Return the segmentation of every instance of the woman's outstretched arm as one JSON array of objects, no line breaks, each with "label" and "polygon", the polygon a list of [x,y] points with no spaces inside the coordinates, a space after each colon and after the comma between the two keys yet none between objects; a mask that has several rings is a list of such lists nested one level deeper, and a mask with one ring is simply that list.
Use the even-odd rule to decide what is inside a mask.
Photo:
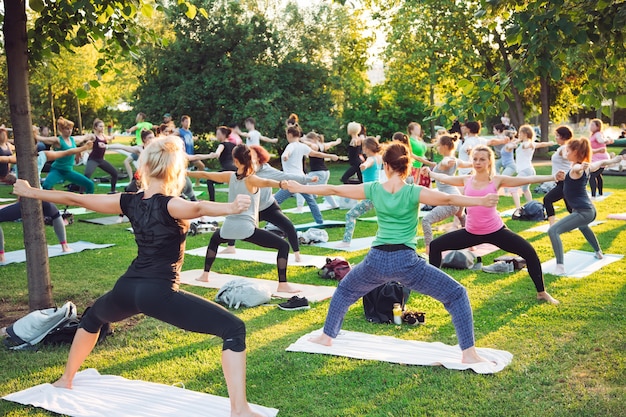
[{"label": "woman's outstretched arm", "polygon": [[365,199],[364,184],[344,185],[303,185],[291,180],[287,182],[287,189],[293,193],[305,193],[317,195],[334,195],[354,199]]},{"label": "woman's outstretched arm", "polygon": [[106,214],[121,214],[120,198],[120,194],[79,194],[71,192],[56,190],[45,190],[31,187],[27,180],[18,179],[14,185],[13,194],[26,198],[32,198],[57,204],[81,206],[90,210]]}]

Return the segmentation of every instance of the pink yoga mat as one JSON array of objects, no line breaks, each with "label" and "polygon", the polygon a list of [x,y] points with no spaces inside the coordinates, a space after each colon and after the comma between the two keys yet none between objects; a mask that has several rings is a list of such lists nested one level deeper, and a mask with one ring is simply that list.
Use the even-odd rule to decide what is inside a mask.
[{"label": "pink yoga mat", "polygon": [[626,213],[618,213],[616,214],[609,214],[607,217],[607,219],[620,220],[626,220]]}]

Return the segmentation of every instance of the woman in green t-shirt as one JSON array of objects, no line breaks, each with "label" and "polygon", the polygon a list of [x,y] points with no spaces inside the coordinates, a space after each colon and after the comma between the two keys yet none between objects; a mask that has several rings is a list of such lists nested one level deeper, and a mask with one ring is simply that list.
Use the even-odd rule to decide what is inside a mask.
[{"label": "woman in green t-shirt", "polygon": [[394,140],[385,147],[383,154],[384,171],[388,179],[384,184],[377,182],[354,185],[310,185],[304,186],[289,180],[288,187],[291,192],[309,192],[319,195],[335,195],[359,200],[367,198],[373,202],[378,218],[378,232],[370,250],[363,261],[357,265],[341,280],[332,299],[326,319],[323,333],[310,341],[324,345],[331,345],[333,339],[338,336],[345,315],[350,306],[363,296],[375,288],[390,281],[398,281],[408,288],[430,296],[441,302],[452,316],[464,363],[486,362],[476,351],[474,344],[474,331],[472,313],[466,289],[451,277],[418,256],[415,250],[419,204],[468,206],[483,205],[492,207],[497,205],[498,196],[494,194],[478,198],[447,194],[405,182],[410,170],[411,154],[407,146]]}]

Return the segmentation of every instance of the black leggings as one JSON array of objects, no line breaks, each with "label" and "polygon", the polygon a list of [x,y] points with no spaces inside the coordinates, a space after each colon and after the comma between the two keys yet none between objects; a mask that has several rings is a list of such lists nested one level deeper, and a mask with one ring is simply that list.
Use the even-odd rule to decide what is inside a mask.
[{"label": "black leggings", "polygon": [[118,173],[116,169],[109,162],[104,159],[88,159],[84,174],[87,178],[91,178],[96,168],[100,168],[111,176],[111,192],[115,192],[118,178]]},{"label": "black leggings", "polygon": [[[221,183],[210,180],[207,180],[206,185],[207,183],[207,188],[209,196],[209,200],[211,201],[215,201],[215,184],[223,184]],[[222,169],[217,172],[234,171],[238,170],[234,167],[231,169]]]},{"label": "black leggings", "polygon": [[[272,248],[278,250],[277,259],[277,269],[279,282],[287,282],[286,272],[289,250],[289,244],[277,235],[271,232],[262,229],[256,228],[253,234],[249,237],[243,240],[265,248]],[[219,228],[213,233],[208,246],[205,261],[204,271],[209,272],[216,257],[217,249],[221,243],[230,241],[220,236],[220,230]]]},{"label": "black leggings", "polygon": [[350,182],[349,179],[355,174],[357,174],[358,179],[359,183],[363,183],[362,173],[360,167],[360,165],[350,165],[350,166],[345,172],[340,179],[343,184],[346,184]]},{"label": "black leggings", "polygon": [[597,189],[597,194],[601,196],[603,193],[603,179],[602,174],[605,168],[601,168],[596,171],[592,172],[589,177],[589,181],[591,192],[592,197],[596,197],[596,187]]},{"label": "black leggings", "polygon": [[547,217],[555,216],[555,211],[553,203],[563,199],[566,206],[568,212],[572,212],[571,208],[568,203],[564,198],[563,188],[564,184],[564,181],[556,182],[556,186],[545,195],[543,199],[543,203],[546,210]]},{"label": "black leggings", "polygon": [[116,283],[113,289],[96,300],[94,304],[80,322],[80,327],[90,333],[97,333],[105,323],[117,322],[140,313],[147,315],[185,330],[218,336],[223,339],[223,350],[231,350],[235,352],[241,352],[246,349],[245,340],[246,334],[245,323],[240,319],[221,306],[203,298],[178,289],[178,284],[163,279],[145,278],[128,278],[122,277]]},{"label": "black leggings", "polygon": [[465,229],[461,229],[449,232],[433,240],[430,245],[429,258],[430,264],[437,267],[441,267],[442,256],[442,252],[446,250],[456,250],[463,249],[485,243],[489,243],[494,245],[507,252],[510,252],[520,256],[526,260],[529,274],[536,288],[537,292],[542,292],[545,290],[541,265],[540,261],[536,252],[532,245],[520,236],[503,226],[499,231],[484,235],[478,235],[470,233]]},{"label": "black leggings", "polygon": [[[5,207],[0,210],[0,223],[3,222],[15,221],[22,218],[21,209],[21,204],[19,201],[17,202]],[[43,213],[44,217],[48,217],[53,220],[61,216],[61,215],[57,207],[53,203],[42,201],[42,205]]]},{"label": "black leggings", "polygon": [[[259,212],[259,220],[269,222],[276,226],[287,235],[287,237],[293,251],[298,253],[299,249],[299,241],[295,227],[289,218],[284,215],[279,205],[274,201],[269,207]],[[228,246],[235,246],[235,240],[228,240]]]}]

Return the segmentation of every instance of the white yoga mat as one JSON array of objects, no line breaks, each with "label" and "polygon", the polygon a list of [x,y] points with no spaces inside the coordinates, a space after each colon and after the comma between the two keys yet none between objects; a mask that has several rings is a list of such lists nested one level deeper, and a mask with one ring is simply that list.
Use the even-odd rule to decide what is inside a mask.
[{"label": "white yoga mat", "polygon": [[516,208],[512,208],[507,210],[499,212],[500,216],[503,217],[511,217],[514,212],[515,212]]},{"label": "white yoga mat", "polygon": [[[116,188],[121,187],[123,188],[129,185],[129,182],[119,182],[117,183],[116,184]],[[99,187],[106,187],[110,188],[112,184],[108,183],[104,183],[100,182],[96,184]]]},{"label": "white yoga mat", "polygon": [[[222,245],[218,250],[217,259],[227,259],[245,261],[252,261],[269,264],[276,264],[277,251],[272,251],[261,250],[243,249],[237,248],[235,254],[228,254],[218,253],[225,248]],[[319,268],[323,267],[326,262],[326,256],[321,256],[301,254],[301,262],[296,262],[293,253],[290,253],[288,259],[288,265],[295,266],[311,266]],[[189,250],[184,253],[191,255],[205,257],[206,255],[207,246]]]},{"label": "white yoga mat", "polygon": [[591,193],[589,192],[588,191],[588,195],[591,199],[592,197],[592,201],[602,201],[609,197],[612,193],[613,192],[606,192],[601,196],[591,197]]},{"label": "white yoga mat", "polygon": [[290,284],[301,291],[297,293],[285,293],[276,291],[278,281],[244,277],[226,274],[221,274],[211,271],[209,277],[209,282],[203,282],[195,280],[202,274],[203,270],[198,269],[180,272],[180,282],[188,285],[219,289],[226,283],[235,279],[242,279],[266,286],[271,290],[274,297],[288,299],[295,295],[305,297],[311,302],[318,302],[332,297],[336,287],[330,286],[319,286],[306,284],[302,284],[290,282]]},{"label": "white yoga mat", "polygon": [[409,365],[436,366],[443,366],[449,369],[460,370],[470,369],[481,374],[487,374],[499,372],[512,361],[513,355],[506,351],[487,348],[476,348],[479,355],[492,362],[469,364],[461,363],[462,353],[458,345],[452,346],[437,342],[426,342],[400,339],[389,336],[372,335],[358,332],[341,331],[337,338],[333,340],[332,346],[324,346],[309,341],[308,339],[321,334],[322,328],[301,337],[285,350],[292,352],[316,353],[360,359],[381,361]]},{"label": "white yoga mat", "polygon": [[[100,249],[114,246],[114,244],[98,244],[82,241],[78,241],[73,243],[68,243],[68,244],[72,250],[71,252],[63,252],[60,244],[48,246],[48,258],[64,255],[67,255],[91,249]],[[26,261],[26,253],[24,249],[5,253],[5,262],[0,264],[1,265],[7,265],[13,263],[20,263]]]},{"label": "white yoga mat", "polygon": [[324,220],[323,224],[318,224],[314,222],[305,223],[301,224],[295,224],[294,226],[297,231],[302,231],[306,230],[310,228],[322,228],[320,229],[335,227],[345,227],[345,221],[329,220]]},{"label": "white yoga mat", "polygon": [[[33,405],[56,413],[77,417],[139,417],[172,416],[199,417],[203,416],[230,417],[230,403],[228,398],[193,391],[178,387],[138,380],[131,380],[112,375],[101,375],[96,369],[86,369],[76,374],[72,389],[55,388],[50,384],[41,384],[28,389],[4,396],[3,399],[25,405]],[[279,410],[251,404],[255,411],[267,417],[275,417]]]},{"label": "white yoga mat", "polygon": [[614,213],[616,214],[611,214],[607,215],[607,219],[618,220],[626,220],[626,213]]},{"label": "white yoga mat", "polygon": [[0,203],[11,202],[13,202],[17,199],[15,198],[0,198]]},{"label": "white yoga mat", "polygon": [[[577,250],[571,250],[565,253],[564,259],[565,273],[563,276],[578,278],[583,278],[599,270],[604,266],[617,261],[623,258],[623,255],[609,254],[604,254],[603,259],[596,259],[593,252],[588,252]],[[555,274],[556,263],[556,259],[554,258],[543,263],[542,264],[542,269],[544,273]]]},{"label": "white yoga mat", "polygon": [[316,243],[311,246],[316,246],[334,250],[337,250],[350,252],[370,248],[373,241],[374,241],[375,237],[371,236],[372,237],[355,238],[351,240],[349,247],[338,247],[336,246],[343,241],[332,241],[330,242]]},{"label": "white yoga mat", "polygon": [[[281,210],[285,213],[298,214],[311,213],[310,207],[307,205],[303,207],[302,207],[301,211],[298,211],[297,207],[283,210]],[[318,206],[320,211],[326,211],[334,209],[329,205],[325,203],[318,204]]]},{"label": "white yoga mat", "polygon": [[[544,224],[525,230],[528,232],[534,232],[547,233],[548,230],[550,226],[549,223],[548,224]],[[606,222],[602,221],[594,221],[589,224],[590,228]]]},{"label": "white yoga mat", "polygon": [[121,218],[118,216],[107,216],[107,217],[88,219],[80,219],[80,221],[90,223],[102,225],[110,225],[128,223],[129,219],[125,216]]},{"label": "white yoga mat", "polygon": [[[74,208],[70,208],[66,209],[67,212],[72,214],[75,215],[79,215],[93,213],[94,211],[81,207],[72,207]],[[65,210],[59,210],[62,212]]]}]

